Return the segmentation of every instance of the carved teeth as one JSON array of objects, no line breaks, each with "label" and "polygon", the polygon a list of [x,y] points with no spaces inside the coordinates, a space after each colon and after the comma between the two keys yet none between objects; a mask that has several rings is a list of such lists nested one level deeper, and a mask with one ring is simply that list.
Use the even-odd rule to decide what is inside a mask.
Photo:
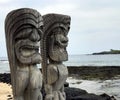
[{"label": "carved teeth", "polygon": [[22,55],[26,57],[29,56],[33,55],[34,54],[39,52],[39,47],[37,46],[25,45],[26,46],[22,46],[20,50]]},{"label": "carved teeth", "polygon": [[33,50],[24,50],[21,52],[23,56],[28,57],[26,56],[30,56],[36,52]]}]

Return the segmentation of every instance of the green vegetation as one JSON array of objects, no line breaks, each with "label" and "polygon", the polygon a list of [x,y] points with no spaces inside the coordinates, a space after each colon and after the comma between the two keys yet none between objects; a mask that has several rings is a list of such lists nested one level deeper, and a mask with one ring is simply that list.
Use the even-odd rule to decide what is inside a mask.
[{"label": "green vegetation", "polygon": [[111,49],[110,51],[105,51],[97,53],[93,53],[93,55],[104,54],[120,54],[120,50],[115,50]]}]

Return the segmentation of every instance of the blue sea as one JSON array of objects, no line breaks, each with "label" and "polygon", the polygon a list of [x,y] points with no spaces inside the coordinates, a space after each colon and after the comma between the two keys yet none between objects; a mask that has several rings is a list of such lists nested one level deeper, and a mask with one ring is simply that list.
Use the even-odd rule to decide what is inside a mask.
[{"label": "blue sea", "polygon": [[[63,63],[67,66],[91,66],[89,67],[96,66],[120,66],[120,54],[110,54],[112,55],[108,54],[110,55],[69,55],[69,57],[68,61],[67,61]],[[6,57],[0,57],[0,73],[6,73],[10,72],[9,67],[9,63]],[[39,64],[38,66],[40,66]]]}]

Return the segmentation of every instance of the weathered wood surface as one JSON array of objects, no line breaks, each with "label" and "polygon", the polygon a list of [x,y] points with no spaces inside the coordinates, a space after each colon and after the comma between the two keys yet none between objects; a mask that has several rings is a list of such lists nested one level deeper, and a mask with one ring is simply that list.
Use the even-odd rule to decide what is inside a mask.
[{"label": "weathered wood surface", "polygon": [[23,8],[15,10],[14,10],[9,13],[6,18],[5,23],[6,44],[7,46],[8,58],[10,66],[11,75],[11,79],[13,92],[13,96],[15,100],[42,100],[42,95],[40,92],[42,85],[42,75],[38,68],[37,69],[37,64],[41,62],[41,57],[39,53],[40,42],[41,36],[44,33],[42,32],[43,22],[42,17],[39,12],[33,9],[27,8]]},{"label": "weathered wood surface", "polygon": [[63,64],[62,63],[63,61],[67,61],[68,57],[68,52],[67,54],[66,48],[68,44],[68,39],[67,35],[70,27],[70,17],[66,15],[56,14],[48,14],[43,16],[44,24],[44,33],[41,44],[42,61],[42,66],[44,82],[45,91],[46,93],[45,100],[65,100],[66,98],[64,90],[64,84],[66,80],[68,75],[68,71],[66,66]]}]

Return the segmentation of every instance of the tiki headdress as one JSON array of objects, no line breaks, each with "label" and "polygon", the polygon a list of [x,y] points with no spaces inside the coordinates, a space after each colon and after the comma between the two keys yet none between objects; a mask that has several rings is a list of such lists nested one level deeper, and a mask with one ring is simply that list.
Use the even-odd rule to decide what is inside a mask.
[{"label": "tiki headdress", "polygon": [[[36,51],[38,51],[39,47],[37,43],[37,45],[33,43],[34,41],[35,43],[37,39],[38,40],[39,40],[42,33],[42,29],[43,25],[42,17],[39,12],[33,9],[27,8],[22,8],[20,9],[14,10],[8,14],[5,21],[5,25],[6,41],[8,56],[10,67],[12,79],[13,91],[15,91],[15,87],[14,89],[15,84],[15,80],[14,76],[18,73],[16,73],[16,68],[18,64],[18,62],[25,64],[37,63],[40,61],[36,59],[39,57],[36,55]],[[28,40],[28,38],[32,40],[33,41],[33,42]],[[30,36],[32,35],[33,32],[34,34],[34,36]],[[39,37],[37,34],[35,33],[39,33]],[[30,51],[27,50],[29,49]],[[27,51],[28,53],[25,52]],[[34,57],[35,59],[32,58]]]},{"label": "tiki headdress", "polygon": [[[43,73],[46,78],[47,76],[47,71],[46,73],[47,68],[47,64],[51,61],[58,61],[56,62],[66,61],[68,59],[68,55],[66,49],[66,48],[68,41],[67,34],[69,30],[70,26],[70,20],[71,20],[70,16],[58,14],[48,14],[43,16],[44,24],[44,33],[41,44],[42,59],[43,59],[42,61]],[[43,80],[46,82],[47,82],[47,79]],[[63,34],[64,36],[64,37],[62,36]],[[61,48],[62,52],[60,50]]]}]

